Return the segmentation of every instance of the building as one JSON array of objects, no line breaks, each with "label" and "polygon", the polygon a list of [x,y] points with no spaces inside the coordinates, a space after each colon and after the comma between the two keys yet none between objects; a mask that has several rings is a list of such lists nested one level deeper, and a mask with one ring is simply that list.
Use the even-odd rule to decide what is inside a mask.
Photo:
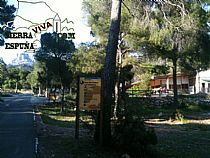
[{"label": "building", "polygon": [[[152,89],[154,90],[162,88],[164,88],[168,91],[173,91],[173,78],[172,74],[167,74],[169,75],[156,76],[151,79],[150,84]],[[190,93],[190,91],[195,82],[195,77],[190,75],[188,75],[181,73],[177,73],[177,88],[178,92],[183,93]]]},{"label": "building", "polygon": [[196,76],[195,87],[195,93],[200,93],[198,92],[206,93],[210,93],[210,68],[209,70],[197,72]]},{"label": "building", "polygon": [[[177,88],[179,93],[193,94],[200,93],[210,93],[210,68],[209,70],[197,72],[198,73],[194,76],[190,75],[187,75],[183,73],[177,73]],[[164,87],[165,88],[169,91],[173,91],[173,77],[170,73],[169,75],[156,76],[151,79],[150,84],[152,89],[154,90],[159,89]]]}]

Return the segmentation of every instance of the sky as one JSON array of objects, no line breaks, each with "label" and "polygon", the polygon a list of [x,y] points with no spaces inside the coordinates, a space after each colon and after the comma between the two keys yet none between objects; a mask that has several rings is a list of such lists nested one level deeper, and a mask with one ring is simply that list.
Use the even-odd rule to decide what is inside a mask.
[{"label": "sky", "polygon": [[[48,32],[53,32],[53,28],[55,31],[55,17],[57,13],[61,22],[64,22],[57,26],[61,26],[58,33],[62,33],[75,32],[75,37],[74,41],[75,45],[77,45],[82,42],[87,42],[95,40],[90,36],[90,32],[91,28],[87,26],[87,23],[84,14],[82,10],[82,0],[42,0],[44,1],[36,0],[8,0],[8,4],[13,5],[18,8],[15,14],[16,16],[14,22],[14,27],[15,27],[13,32],[19,32],[24,33],[22,32],[32,33],[33,39],[27,38],[15,38],[6,39],[5,43],[35,43],[36,47],[39,47],[40,43],[36,43],[40,38],[41,34]],[[9,64],[17,55],[17,53],[25,52],[29,52],[30,56],[33,56],[33,51],[21,49],[19,47],[16,49],[6,49],[6,46],[2,46],[0,49],[0,57],[3,57],[4,63]],[[46,28],[47,24],[51,24],[52,26],[47,27]],[[41,29],[39,31],[38,25]],[[70,29],[70,31],[66,29]]]}]

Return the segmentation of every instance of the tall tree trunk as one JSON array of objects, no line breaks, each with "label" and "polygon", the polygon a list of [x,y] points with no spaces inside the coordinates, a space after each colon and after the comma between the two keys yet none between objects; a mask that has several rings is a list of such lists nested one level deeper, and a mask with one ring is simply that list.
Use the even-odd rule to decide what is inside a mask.
[{"label": "tall tree trunk", "polygon": [[18,91],[18,81],[16,81],[15,86],[15,93],[19,92]]},{"label": "tall tree trunk", "polygon": [[53,93],[54,94],[54,98],[53,103],[57,102],[56,101],[56,93],[57,87],[55,86]]},{"label": "tall tree trunk", "polygon": [[41,92],[42,94],[41,90],[41,86],[39,85],[38,89],[39,88],[38,92],[38,96],[41,96]]},{"label": "tall tree trunk", "polygon": [[122,81],[122,90],[121,95],[124,106],[126,103],[126,89],[125,85],[126,83],[124,79]]},{"label": "tall tree trunk", "polygon": [[48,98],[49,96],[49,88],[47,86],[45,92],[45,97]]},{"label": "tall tree trunk", "polygon": [[118,99],[119,95],[118,97],[119,91],[118,86],[119,84],[117,80],[115,86],[114,90],[115,88],[114,93],[114,101],[115,99],[114,103],[113,116],[114,119],[118,118],[117,117],[117,111],[118,103]]},{"label": "tall tree trunk", "polygon": [[69,95],[72,96],[72,89],[73,88],[69,87]]},{"label": "tall tree trunk", "polygon": [[177,51],[173,50],[173,60],[172,58],[173,66],[173,85],[174,99],[174,105],[177,106],[178,106],[178,99],[177,84],[177,59],[176,52]]},{"label": "tall tree trunk", "polygon": [[103,86],[104,88],[102,112],[102,144],[105,146],[110,144],[111,138],[111,114],[112,98],[113,90],[114,90],[116,71],[116,57],[118,42],[118,38],[120,30],[121,9],[121,5],[122,1],[120,0],[112,0],[111,18],[111,22],[110,26],[108,43],[106,55],[106,58],[104,72],[104,79]]},{"label": "tall tree trunk", "polygon": [[64,97],[65,93],[64,95],[65,89],[63,85],[61,87],[62,91],[61,102],[61,113],[64,112]]},{"label": "tall tree trunk", "polygon": [[118,47],[117,56],[116,63],[117,61],[116,67],[117,65],[117,74],[116,78],[115,91],[115,100],[114,109],[113,116],[116,120],[117,119],[118,111],[121,99],[121,91],[120,86],[121,74],[122,58],[122,51],[119,45]]},{"label": "tall tree trunk", "polygon": [[181,42],[180,44],[181,40],[181,34],[179,32],[175,31],[174,30],[173,38],[172,49],[173,47],[172,53],[174,54],[172,54],[173,70],[173,84],[174,100],[174,106],[179,106],[178,98],[177,85],[177,57],[178,59],[177,54],[178,53],[181,51]]}]

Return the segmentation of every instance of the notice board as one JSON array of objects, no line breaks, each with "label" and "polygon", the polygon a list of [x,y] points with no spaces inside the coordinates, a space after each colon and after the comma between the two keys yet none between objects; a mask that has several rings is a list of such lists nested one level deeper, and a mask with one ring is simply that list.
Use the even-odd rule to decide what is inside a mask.
[{"label": "notice board", "polygon": [[84,77],[80,77],[79,80],[79,108],[83,110],[100,110],[101,98],[101,79],[99,78]]}]

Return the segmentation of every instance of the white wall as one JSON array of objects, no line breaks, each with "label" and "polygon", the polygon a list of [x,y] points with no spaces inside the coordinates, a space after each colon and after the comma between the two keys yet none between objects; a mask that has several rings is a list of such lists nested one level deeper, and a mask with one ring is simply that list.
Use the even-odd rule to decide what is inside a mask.
[{"label": "white wall", "polygon": [[[209,70],[198,72],[197,71],[195,85],[196,89],[196,93],[202,92],[202,91],[206,93],[209,93],[208,89],[210,88],[208,83],[210,83],[210,68]],[[203,91],[202,87],[202,83],[205,84],[204,91]]]}]

